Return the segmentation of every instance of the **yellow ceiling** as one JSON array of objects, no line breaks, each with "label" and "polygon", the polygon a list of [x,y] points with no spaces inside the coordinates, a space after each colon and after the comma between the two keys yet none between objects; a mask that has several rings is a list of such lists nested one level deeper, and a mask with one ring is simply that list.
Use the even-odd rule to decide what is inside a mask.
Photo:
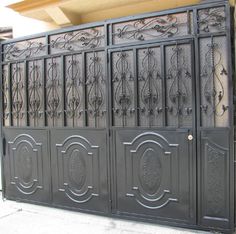
[{"label": "yellow ceiling", "polygon": [[[52,22],[56,23],[60,27],[103,20],[111,18],[114,18],[143,13],[148,12],[158,11],[183,6],[195,4],[201,2],[201,0],[39,0],[41,1],[33,0],[19,0],[19,2],[7,6],[14,10],[27,17],[42,20],[48,22]],[[231,0],[229,1],[233,2],[236,0]]]}]

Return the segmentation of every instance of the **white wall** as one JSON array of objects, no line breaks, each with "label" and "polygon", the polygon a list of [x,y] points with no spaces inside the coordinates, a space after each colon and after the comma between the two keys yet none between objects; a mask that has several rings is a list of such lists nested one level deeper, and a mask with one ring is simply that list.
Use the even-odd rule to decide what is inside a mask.
[{"label": "white wall", "polygon": [[0,7],[0,27],[6,27],[10,26],[13,27],[13,36],[14,38],[33,34],[47,31],[52,30],[58,28],[57,24],[49,23],[29,18],[22,16],[18,13],[17,13],[10,9],[4,7]]}]

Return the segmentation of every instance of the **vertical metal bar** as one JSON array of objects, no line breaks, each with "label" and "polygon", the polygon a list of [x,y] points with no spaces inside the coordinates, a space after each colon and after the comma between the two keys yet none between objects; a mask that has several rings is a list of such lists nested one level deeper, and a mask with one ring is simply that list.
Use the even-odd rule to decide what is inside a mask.
[{"label": "vertical metal bar", "polygon": [[[6,145],[6,141],[4,142],[5,137],[4,139],[3,126],[3,92],[4,92],[3,89],[0,89],[1,90],[0,97],[0,132],[1,139],[2,139],[0,143],[0,155],[1,173],[1,180],[2,188],[0,188],[3,192],[3,196],[5,196],[5,183],[4,166],[4,157],[6,153],[5,150]],[[1,62],[0,69],[0,82],[2,85],[3,88],[3,65]],[[0,46],[0,54],[2,55],[3,50],[3,46],[1,44]],[[0,61],[3,61],[3,57],[1,58],[2,60]],[[9,71],[8,72],[9,74]]]},{"label": "vertical metal bar", "polygon": [[43,73],[42,82],[42,105],[43,111],[42,109],[43,113],[43,126],[47,126],[47,91],[46,87],[47,83],[47,74],[46,69],[47,71],[46,61],[47,61],[46,59],[42,59],[42,75]]},{"label": "vertical metal bar", "polygon": [[45,38],[46,40],[46,55],[52,54],[51,53],[50,49],[51,51],[50,44],[50,36],[47,34]]},{"label": "vertical metal bar", "polygon": [[65,111],[66,110],[65,103],[65,89],[66,91],[65,86],[65,76],[66,78],[65,73],[65,56],[63,55],[61,55],[61,78],[60,76],[61,82],[61,88],[62,86],[61,91],[62,89],[61,96],[61,101],[62,99],[61,108],[62,122],[62,126],[66,126],[66,122]]},{"label": "vertical metal bar", "polygon": [[112,179],[114,175],[113,172],[112,168],[113,162],[113,155],[111,151],[112,147],[111,142],[111,137],[110,132],[111,134],[110,125],[111,127],[110,116],[110,112],[111,108],[110,107],[111,103],[110,94],[110,87],[109,60],[109,54],[107,47],[109,44],[109,40],[110,40],[109,36],[110,24],[106,24],[104,25],[105,33],[105,39],[106,47],[103,53],[104,53],[105,59],[105,66],[104,64],[105,70],[105,89],[106,109],[106,124],[105,126],[106,130],[107,148],[106,146],[107,170],[107,176],[108,196],[109,202],[108,207],[109,213],[112,213],[113,199],[112,200],[113,192]]},{"label": "vertical metal bar", "polygon": [[86,89],[86,53],[84,52],[82,52],[82,79],[83,93],[82,97],[83,103],[83,126],[86,127],[87,125],[87,113],[86,92],[87,94]]},{"label": "vertical metal bar", "polygon": [[25,126],[29,126],[29,108],[28,103],[29,105],[28,100],[28,62],[26,61],[24,61],[24,88],[25,92],[23,93],[25,93],[24,97],[25,96],[24,98],[25,102]]},{"label": "vertical metal bar", "polygon": [[133,49],[133,56],[134,72],[134,109],[135,113],[134,111],[135,119],[135,126],[139,126],[139,121],[138,104],[138,66],[137,51],[134,47]]},{"label": "vertical metal bar", "polygon": [[165,54],[165,46],[163,45],[162,44],[160,48],[161,52],[161,72],[162,88],[161,86],[162,92],[162,119],[163,127],[166,126],[167,126],[167,114],[166,112],[168,111],[166,107],[167,107],[167,103],[166,100],[167,96],[166,91],[166,71]]},{"label": "vertical metal bar", "polygon": [[196,179],[195,181],[196,185],[196,198],[197,196],[196,203],[196,222],[199,223],[201,219],[201,195],[202,197],[201,190],[201,156],[200,152],[201,142],[200,136],[201,132],[200,131],[201,119],[200,98],[201,91],[200,82],[200,66],[199,61],[200,63],[199,53],[199,49],[198,26],[198,20],[197,9],[193,9],[194,40],[194,44],[195,64],[194,62],[195,68],[195,90],[196,96],[195,101],[196,103],[195,108],[195,112],[196,114],[195,119],[198,120],[195,124],[196,130],[195,132],[196,136],[196,141],[195,147],[196,151],[195,155],[196,159],[196,165],[195,163],[196,169],[196,175],[195,173]]},{"label": "vertical metal bar", "polygon": [[187,10],[187,30],[188,32],[186,33],[191,34],[191,22],[192,24],[190,12],[191,11]]},{"label": "vertical metal bar", "polygon": [[[235,183],[235,162],[234,133],[234,113],[235,109],[233,101],[234,94],[234,90],[233,90],[235,81],[233,78],[235,79],[235,73],[233,77],[233,71],[235,71],[235,65],[233,60],[234,56],[232,54],[232,48],[234,48],[233,43],[235,43],[235,37],[231,35],[235,35],[233,29],[234,23],[233,19],[232,14],[229,3],[225,3],[226,19],[226,28],[227,48],[228,62],[227,66],[228,74],[228,84],[229,106],[234,108],[228,108],[229,113],[230,139],[230,143],[229,150],[230,148],[229,173],[229,179],[230,177],[229,186],[229,192],[230,212],[229,216],[230,220],[230,228],[232,229],[234,228],[236,216],[234,217],[236,207],[235,204],[235,198],[236,200],[235,191],[236,188]],[[235,54],[235,49],[234,52]]]},{"label": "vertical metal bar", "polygon": [[108,40],[109,38],[108,45],[108,46],[112,46],[113,44],[113,24],[111,24],[113,23],[109,24],[109,32],[107,33],[108,35]]},{"label": "vertical metal bar", "polygon": [[12,109],[13,111],[12,104],[12,65],[10,62],[8,65],[8,77],[9,91],[8,95],[9,99],[9,125],[12,126],[13,126],[13,116]]}]

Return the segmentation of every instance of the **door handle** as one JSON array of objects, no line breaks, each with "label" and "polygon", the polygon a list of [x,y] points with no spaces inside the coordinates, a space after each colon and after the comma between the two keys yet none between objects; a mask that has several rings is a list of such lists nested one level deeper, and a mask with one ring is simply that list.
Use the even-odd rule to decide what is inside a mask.
[{"label": "door handle", "polygon": [[193,135],[189,134],[191,135],[188,135],[188,140],[191,141],[193,140]]}]

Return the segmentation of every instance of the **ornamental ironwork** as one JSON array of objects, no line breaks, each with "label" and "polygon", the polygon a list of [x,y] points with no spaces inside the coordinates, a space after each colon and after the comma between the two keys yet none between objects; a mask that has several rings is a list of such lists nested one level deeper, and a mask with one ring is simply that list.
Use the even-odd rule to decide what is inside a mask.
[{"label": "ornamental ironwork", "polygon": [[141,70],[139,74],[140,92],[139,98],[142,104],[143,104],[141,108],[140,109],[141,114],[145,115],[148,119],[149,123],[149,125],[153,125],[153,118],[157,117],[162,111],[162,107],[159,106],[159,105],[161,101],[161,91],[160,91],[162,83],[162,78],[158,69],[158,63],[157,58],[156,60],[157,55],[153,49],[148,48],[148,49],[143,51],[144,55],[144,57],[142,60],[142,65]]},{"label": "ornamental ironwork", "polygon": [[24,77],[22,68],[20,64],[18,63],[17,62],[13,68],[12,75],[12,113],[13,119],[17,120],[16,121],[16,125],[19,126],[20,122],[20,118],[21,120],[24,116],[23,110],[24,104],[24,92],[21,91],[24,90]]},{"label": "ornamental ironwork", "polygon": [[74,118],[80,118],[82,114],[82,111],[79,111],[80,108],[82,104],[82,95],[80,92],[80,88],[83,84],[81,75],[80,66],[79,60],[77,59],[75,55],[72,55],[68,61],[68,66],[66,72],[67,76],[66,77],[66,98],[65,96],[66,102],[66,113],[67,117],[71,118],[73,122],[72,124],[74,127],[76,119]]},{"label": "ornamental ironwork", "polygon": [[221,80],[224,75],[227,75],[227,71],[222,62],[222,55],[219,49],[219,44],[215,43],[212,36],[210,43],[206,45],[208,49],[205,54],[205,62],[201,72],[202,83],[205,80],[203,87],[203,94],[206,104],[201,105],[201,109],[204,114],[208,116],[213,116],[211,115],[219,116],[223,116],[228,109],[228,105],[223,104],[223,99],[225,95],[225,91],[224,86]]},{"label": "ornamental ironwork", "polygon": [[52,119],[52,125],[53,127],[56,123],[56,119],[58,119],[61,115],[62,113],[60,109],[61,103],[60,91],[61,89],[61,81],[59,78],[59,64],[56,58],[51,58],[51,60],[48,64],[49,67],[47,71],[46,93],[47,106],[47,110],[46,112],[49,118]]},{"label": "ornamental ironwork", "polygon": [[171,83],[170,87],[168,91],[168,96],[170,101],[170,105],[166,107],[168,111],[171,115],[176,116],[186,116],[191,115],[192,111],[192,108],[188,106],[189,100],[191,97],[191,90],[189,90],[187,83],[187,79],[192,79],[191,74],[189,70],[185,60],[185,56],[184,47],[182,47],[178,45],[177,45],[172,48],[172,54],[170,60],[171,67],[168,70],[167,75],[167,79],[171,81]]},{"label": "ornamental ironwork", "polygon": [[208,33],[217,31],[221,31],[225,30],[225,23],[226,19],[224,6],[219,8],[208,8],[201,10],[199,10],[198,15],[198,21],[199,29],[200,33]]},{"label": "ornamental ironwork", "polygon": [[132,107],[133,93],[132,88],[131,90],[130,82],[133,82],[134,78],[130,68],[130,65],[128,60],[129,56],[127,52],[123,51],[121,52],[116,54],[118,58],[115,64],[115,72],[113,75],[113,80],[112,78],[113,85],[117,82],[116,86],[114,91],[113,89],[114,94],[115,108],[113,108],[113,113],[121,118],[122,118],[122,124],[124,127],[127,123],[126,122],[127,118],[135,112],[136,111],[130,107]]},{"label": "ornamental ironwork", "polygon": [[139,19],[137,20],[119,24],[115,24],[113,27],[113,42],[116,44],[122,43],[128,41],[143,41],[147,40],[160,38],[171,37],[179,35],[185,35],[190,34],[191,28],[187,13],[181,13],[179,14],[172,14],[150,18]]},{"label": "ornamental ironwork", "polygon": [[37,39],[29,40],[26,41],[15,43],[8,44],[4,46],[4,51],[3,56],[4,54],[4,60],[7,61],[14,60],[31,58],[36,56],[45,55],[46,53],[46,45],[44,41],[46,39],[42,38]]},{"label": "ornamental ironwork", "polygon": [[106,94],[104,89],[105,81],[103,74],[103,64],[102,59],[99,54],[98,52],[94,52],[89,58],[89,63],[87,69],[86,85],[87,95],[87,111],[88,115],[93,117],[95,126],[96,128],[99,124],[98,119],[102,117],[103,117],[106,112],[105,105]]},{"label": "ornamental ironwork", "polygon": [[103,29],[102,27],[98,27],[96,28],[92,28],[84,30],[76,31],[72,31],[64,34],[54,35],[56,36],[51,36],[51,40],[50,42],[52,53],[54,52],[69,51],[74,51],[89,48],[96,48],[104,46],[104,34]]},{"label": "ornamental ironwork", "polygon": [[28,83],[28,104],[29,112],[28,110],[29,116],[32,120],[33,118],[33,125],[36,126],[37,124],[37,120],[43,117],[42,106],[43,105],[42,100],[42,94],[40,91],[42,88],[42,78],[41,69],[39,65],[38,66],[37,61],[33,61],[31,66],[30,67]]}]

